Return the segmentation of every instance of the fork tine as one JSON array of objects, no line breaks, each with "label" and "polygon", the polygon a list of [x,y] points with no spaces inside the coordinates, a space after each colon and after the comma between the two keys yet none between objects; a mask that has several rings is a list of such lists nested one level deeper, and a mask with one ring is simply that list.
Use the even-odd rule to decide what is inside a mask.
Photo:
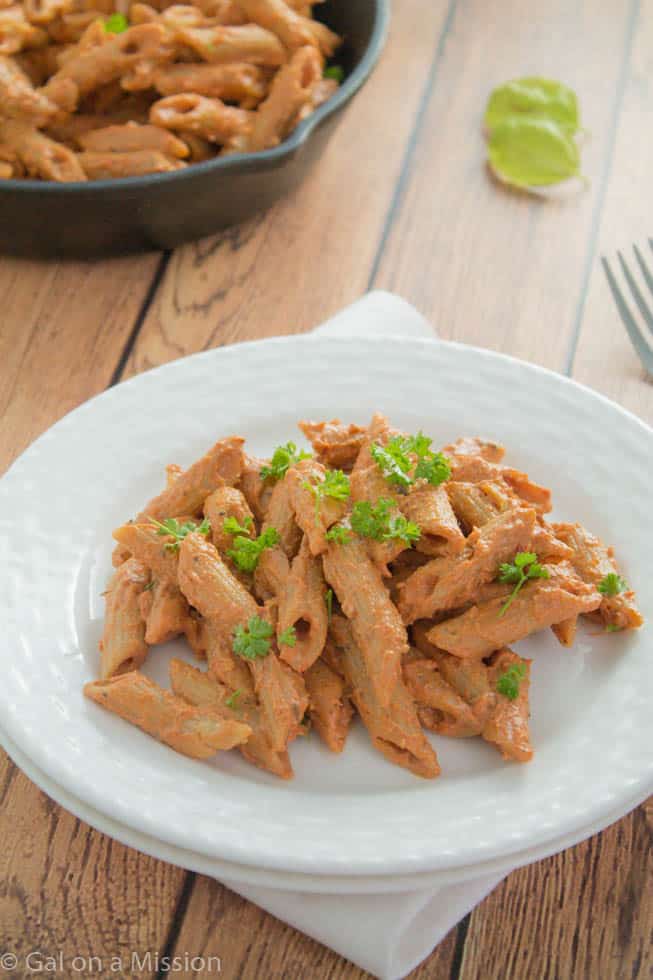
[{"label": "fork tine", "polygon": [[649,308],[636,281],[626,263],[621,252],[617,253],[622,270],[638,308],[650,331],[653,335],[653,314]]},{"label": "fork tine", "polygon": [[635,255],[644,279],[645,280],[651,294],[653,296],[653,276],[642,255],[637,245],[633,246]]},{"label": "fork tine", "polygon": [[641,332],[625,301],[621,291],[615,279],[611,269],[605,257],[602,257],[601,261],[617,308],[635,350],[643,366],[648,373],[653,374],[653,353],[647,345]]}]

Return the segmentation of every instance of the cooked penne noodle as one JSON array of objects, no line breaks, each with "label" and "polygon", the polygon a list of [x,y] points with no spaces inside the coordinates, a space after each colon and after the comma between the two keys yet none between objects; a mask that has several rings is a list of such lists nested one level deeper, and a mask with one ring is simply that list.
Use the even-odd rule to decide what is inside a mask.
[{"label": "cooked penne noodle", "polygon": [[203,513],[210,523],[212,540],[214,545],[223,557],[232,548],[234,535],[224,528],[225,521],[229,518],[234,518],[240,526],[247,529],[250,537],[256,536],[256,529],[252,512],[242,492],[234,487],[226,485],[217,489],[205,499]]},{"label": "cooked penne noodle", "polygon": [[516,698],[511,699],[499,693],[495,694],[496,701],[495,706],[484,726],[482,732],[483,738],[497,747],[504,759],[522,762],[530,761],[533,755],[528,727],[529,709],[530,661],[519,657],[507,648],[498,651],[492,656],[488,673],[491,686],[496,690],[498,678],[510,668],[518,665],[524,672],[519,684],[519,691]]},{"label": "cooked penne noodle", "polygon": [[263,530],[273,528],[278,532],[280,539],[280,546],[290,560],[298,551],[302,538],[302,530],[297,522],[292,500],[292,486],[291,479],[288,475],[284,480],[277,481],[270,494],[266,509]]},{"label": "cooked penne noodle", "polygon": [[580,613],[592,612],[600,606],[601,596],[593,587],[582,582],[565,562],[560,565],[546,566],[550,578],[531,581],[517,594],[505,614],[500,615],[504,600],[500,597],[474,606],[463,614],[435,625],[426,636],[437,647],[462,658],[489,656],[492,652]]},{"label": "cooked penne noodle", "polygon": [[250,125],[250,117],[248,111],[227,105],[219,99],[209,99],[201,95],[188,93],[165,97],[152,105],[150,112],[150,119],[153,124],[182,133],[187,132],[197,135],[210,142],[227,143],[235,137],[246,133]]},{"label": "cooked penne noodle", "polygon": [[161,581],[175,582],[177,577],[177,555],[165,546],[171,541],[161,536],[157,528],[151,524],[130,523],[122,526],[113,532],[113,537],[122,548],[123,553],[132,555],[142,561],[152,572],[155,578]]},{"label": "cooked penne noodle", "polygon": [[181,753],[196,759],[207,759],[219,750],[227,750],[246,741],[252,729],[244,723],[223,719],[213,711],[199,709],[189,705],[167,690],[161,688],[137,670],[101,681],[88,682],[84,688],[84,695]]},{"label": "cooked penne noodle", "polygon": [[151,603],[146,618],[145,642],[150,645],[163,643],[185,632],[186,626],[189,616],[189,608],[176,583],[164,580],[160,581],[154,580],[152,588],[147,595],[151,596]]},{"label": "cooked penne noodle", "polygon": [[258,521],[262,522],[265,517],[274,485],[271,480],[264,480],[260,475],[261,468],[270,462],[245,454],[239,485],[251,510]]},{"label": "cooked penne noodle", "polygon": [[188,46],[203,60],[212,64],[226,64],[247,62],[254,65],[275,68],[285,63],[287,59],[286,50],[274,33],[253,24],[246,24],[242,26],[180,27],[177,32],[178,39]]},{"label": "cooked penne noodle", "polygon": [[144,79],[144,87],[148,86],[151,73],[173,57],[174,50],[167,38],[165,29],[157,24],[145,24],[133,27],[118,35],[108,35],[108,41],[68,57],[59,70],[45,85],[43,93],[54,102],[69,111],[75,108],[81,99],[100,87],[115,80],[129,78],[133,82],[140,74]]},{"label": "cooked penne noodle", "polygon": [[0,9],[0,55],[11,55],[27,48],[39,47],[47,43],[47,35],[41,28],[34,25],[27,19],[22,4],[14,4]]},{"label": "cooked penne noodle", "polygon": [[[608,575],[618,576],[618,569],[613,556],[613,552],[580,524],[569,524],[559,523],[553,525],[555,532],[572,551],[571,563],[579,576],[586,582],[597,587]],[[634,592],[626,586],[613,594],[603,594],[598,612],[602,621],[606,626],[620,630],[638,628],[642,625],[643,619],[634,602]]]},{"label": "cooked penne noodle", "polygon": [[331,627],[334,640],[339,648],[346,677],[352,692],[352,698],[375,747],[392,762],[403,767],[424,778],[434,778],[441,772],[435,752],[423,734],[412,698],[399,676],[391,690],[389,700],[384,703],[379,700],[375,685],[371,680],[366,659],[355,641],[351,625],[342,617],[334,615]]},{"label": "cooked penne noodle", "polygon": [[147,657],[148,649],[145,637],[145,625],[141,617],[139,600],[150,579],[149,571],[144,565],[135,559],[129,559],[114,572],[106,591],[106,608],[103,634],[100,643],[101,658],[100,665],[100,677],[105,680],[120,672],[140,667]]},{"label": "cooked penne noodle", "polygon": [[18,119],[38,127],[46,124],[57,112],[58,108],[49,101],[43,94],[35,90],[30,80],[17,63],[8,57],[0,55],[0,111],[4,117]]},{"label": "cooked penne noodle", "polygon": [[460,528],[444,485],[434,486],[426,484],[417,487],[398,500],[399,508],[407,519],[416,523],[421,528],[421,536],[416,545],[417,549],[427,554],[439,555],[445,552],[459,554],[465,548],[465,538]]},{"label": "cooked penne noodle", "polygon": [[151,150],[140,150],[131,152],[82,152],[78,154],[78,160],[88,180],[99,180],[135,176],[154,173],[163,173],[182,168],[184,164],[177,160],[172,159],[157,151]]},{"label": "cooked penne noodle", "polygon": [[258,67],[245,62],[223,65],[201,64],[185,64],[179,63],[167,66],[159,70],[154,77],[154,84],[158,92],[164,96],[183,94],[196,94],[229,102],[253,101],[257,103],[264,98],[267,87],[264,71]]},{"label": "cooked penne noodle", "polygon": [[[347,510],[347,502],[324,496],[318,500],[315,489],[324,481],[326,472],[324,467],[313,459],[305,459],[290,468],[284,481],[288,486],[290,504],[294,513],[294,518],[308,540],[308,544],[313,555],[322,554],[327,548],[326,533],[331,526],[343,518]],[[273,508],[272,502],[268,511],[268,521]]]},{"label": "cooked penne noodle", "polygon": [[288,134],[298,113],[310,101],[313,88],[322,76],[322,62],[319,54],[314,47],[308,46],[297,49],[288,64],[284,65],[275,76],[266,99],[261,104],[253,119],[251,129],[247,136],[244,148],[250,151],[257,151],[278,145]]},{"label": "cooked penne noodle", "polygon": [[306,672],[304,677],[310,700],[309,714],[312,724],[325,745],[333,752],[338,754],[343,751],[353,714],[353,708],[346,694],[346,685],[342,676],[333,670],[321,657],[313,663]]},{"label": "cooked penne noodle", "polygon": [[[277,635],[281,659],[297,671],[304,672],[319,658],[325,645],[327,633],[327,610],[325,600],[326,587],[320,560],[312,555],[305,536],[299,551],[293,560],[284,588],[278,598],[278,612]],[[282,644],[281,636],[288,630],[293,630],[293,645]]]},{"label": "cooked penne noodle", "polygon": [[355,424],[344,424],[338,419],[334,419],[328,422],[299,421],[299,427],[310,443],[316,455],[317,461],[327,468],[341,469],[346,472],[351,471],[364,441],[367,429]]},{"label": "cooked penne noodle", "polygon": [[29,175],[63,182],[86,181],[86,176],[75,155],[70,149],[51,139],[29,124],[10,119],[0,120],[0,141],[15,153]]},{"label": "cooked penne noodle", "polygon": [[309,45],[318,45],[325,56],[330,57],[338,47],[341,39],[324,25],[303,16],[282,0],[237,0],[247,16],[248,20],[258,24],[275,34],[289,51]]},{"label": "cooked penne noodle", "polygon": [[501,563],[510,561],[517,552],[528,549],[535,523],[535,514],[534,510],[520,509],[499,515],[469,535],[462,553],[434,559],[416,571],[398,587],[399,595],[398,606],[405,623],[411,623],[418,619],[430,618],[437,613],[454,609],[473,599],[480,586],[493,580]]},{"label": "cooked penne noodle", "polygon": [[403,671],[404,680],[417,705],[418,716],[425,727],[442,735],[453,737],[471,737],[481,733],[481,724],[469,705],[450,685],[441,674],[435,661],[426,659],[419,659],[405,665]]},{"label": "cooked penne noodle", "polygon": [[246,723],[251,729],[251,734],[238,747],[245,758],[259,767],[285,779],[292,778],[293,772],[287,751],[276,752],[268,743],[260,723],[260,716],[255,701],[240,694],[233,698],[234,691],[205,673],[180,660],[174,659],[169,664],[171,684],[174,693],[197,707],[214,711],[225,719]]},{"label": "cooked penne noodle", "polygon": [[79,137],[79,143],[84,150],[99,153],[122,153],[140,151],[156,151],[170,158],[184,159],[190,155],[187,145],[170,133],[154,126],[129,122],[122,125],[116,125],[95,129]]},{"label": "cooked penne noodle", "polygon": [[48,24],[56,18],[69,12],[73,6],[72,0],[23,0],[23,7],[26,16],[29,21],[34,24],[41,25]]},{"label": "cooked penne noodle", "polygon": [[375,697],[381,706],[387,706],[391,701],[394,688],[400,678],[402,656],[408,649],[406,631],[398,611],[391,601],[380,574],[367,554],[365,547],[359,540],[353,539],[344,544],[330,543],[323,557],[325,578],[334,591],[346,616],[351,624],[352,632],[363,659]]}]

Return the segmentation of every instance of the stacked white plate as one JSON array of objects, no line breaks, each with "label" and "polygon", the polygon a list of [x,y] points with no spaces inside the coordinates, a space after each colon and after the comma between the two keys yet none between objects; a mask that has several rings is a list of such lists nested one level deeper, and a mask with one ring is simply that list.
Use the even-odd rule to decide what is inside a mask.
[{"label": "stacked white plate", "polygon": [[[402,891],[495,874],[561,849],[614,821],[653,790],[653,668],[647,630],[604,636],[587,629],[572,650],[562,649],[547,632],[516,647],[534,660],[531,693],[534,762],[524,766],[507,763],[485,742],[432,737],[442,765],[442,777],[424,782],[375,754],[360,723],[354,727],[343,756],[332,756],[315,737],[299,740],[290,749],[296,778],[287,784],[250,767],[235,753],[221,754],[214,762],[198,763],[180,756],[83,698],[83,682],[97,675],[104,588],[110,573],[111,531],[160,489],[166,463],[188,465],[222,435],[243,434],[252,452],[266,456],[275,445],[297,438],[296,420],[338,417],[363,423],[378,409],[405,431],[424,430],[438,445],[464,434],[480,434],[506,444],[509,462],[554,490],[555,518],[580,521],[614,546],[646,616],[653,611],[648,534],[653,432],[635,417],[592,392],[547,371],[483,350],[422,339],[312,336],[246,344],[207,352],[156,369],[104,393],[57,423],[18,460],[0,483],[0,593],[5,622],[0,699],[4,745],[20,767],[53,798],[98,829],[153,856],[232,882],[319,893]],[[191,657],[180,642],[153,651],[144,670],[164,684],[171,655]]]}]

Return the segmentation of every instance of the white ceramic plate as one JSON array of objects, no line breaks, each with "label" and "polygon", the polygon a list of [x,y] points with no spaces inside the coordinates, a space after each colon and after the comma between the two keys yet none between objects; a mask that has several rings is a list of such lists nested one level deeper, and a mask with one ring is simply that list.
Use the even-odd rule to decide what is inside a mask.
[{"label": "white ceramic plate", "polygon": [[[623,804],[615,811],[571,834],[565,835],[543,845],[476,865],[440,871],[418,872],[408,875],[342,876],[314,875],[255,868],[250,865],[236,864],[168,844],[118,823],[107,815],[92,808],[57,785],[31,762],[0,729],[0,743],[18,767],[46,794],[81,820],[113,838],[148,855],[189,870],[213,877],[235,888],[240,884],[284,891],[324,894],[371,894],[412,891],[456,884],[492,874],[508,873],[516,867],[522,867],[572,846],[598,832],[624,814]],[[629,804],[629,809],[642,801],[638,799]]]},{"label": "white ceramic plate", "polygon": [[[242,433],[259,454],[294,436],[298,417],[367,419],[374,409],[384,410],[402,429],[427,431],[439,443],[464,433],[483,434],[507,443],[510,461],[556,489],[556,516],[580,520],[617,546],[628,578],[636,587],[645,613],[653,607],[647,530],[653,433],[634,417],[596,395],[557,376],[499,355],[451,344],[386,339],[375,344],[366,339],[283,338],[212,351],[152,371],[107,392],[59,422],[19,459],[0,484],[0,529],[3,557],[0,586],[6,625],[0,705],[7,734],[37,767],[67,792],[127,827],[197,853],[243,864],[309,874],[400,874],[459,867],[508,855],[555,840],[630,805],[653,787],[651,693],[653,670],[645,631],[629,636],[584,636],[573,651],[564,650],[546,633],[519,646],[533,658],[532,733],[537,758],[528,766],[509,765],[483,742],[435,739],[444,775],[431,784],[390,765],[370,748],[364,732],[356,726],[343,757],[333,757],[313,738],[292,746],[296,778],[288,785],[249,767],[233,752],[206,764],[184,759],[82,698],[81,686],[97,672],[97,641],[101,633],[102,593],[110,568],[111,530],[160,488],[165,462],[189,463],[220,435]],[[169,654],[180,652],[173,644],[152,653],[147,671],[163,681]]]}]

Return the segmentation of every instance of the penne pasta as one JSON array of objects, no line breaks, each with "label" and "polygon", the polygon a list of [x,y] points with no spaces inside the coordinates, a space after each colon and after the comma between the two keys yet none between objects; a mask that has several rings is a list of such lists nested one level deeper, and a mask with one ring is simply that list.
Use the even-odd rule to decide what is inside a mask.
[{"label": "penne pasta", "polygon": [[402,656],[408,649],[406,631],[398,611],[391,601],[380,574],[368,556],[363,544],[356,539],[342,545],[330,543],[323,557],[325,578],[336,594],[345,615],[350,622],[353,636],[362,656],[375,698],[383,708],[390,703],[394,689],[400,678]]},{"label": "penne pasta", "polygon": [[517,697],[509,698],[499,693],[495,694],[496,701],[495,706],[484,726],[482,732],[483,738],[497,747],[504,759],[521,762],[529,762],[533,755],[528,727],[529,709],[530,661],[521,658],[506,648],[496,652],[490,660],[489,675],[491,687],[496,690],[498,678],[508,669],[517,665],[523,670]]},{"label": "penne pasta", "polygon": [[[343,518],[347,510],[346,501],[324,496],[317,498],[316,489],[325,481],[326,469],[314,459],[306,459],[299,462],[289,470],[284,482],[287,486],[290,505],[294,514],[294,519],[306,538],[312,555],[321,555],[327,548],[326,533],[331,526]],[[267,517],[273,512],[272,497]]]},{"label": "penne pasta", "polygon": [[332,623],[332,636],[339,649],[346,677],[352,692],[352,698],[375,747],[389,760],[423,778],[434,778],[441,772],[435,752],[423,734],[412,698],[400,677],[395,682],[388,701],[384,704],[378,699],[375,686],[370,677],[366,659],[356,643],[350,624],[342,617],[334,616]]},{"label": "penne pasta", "polygon": [[149,572],[144,565],[135,559],[129,559],[114,572],[106,593],[106,608],[103,634],[100,643],[101,658],[100,665],[100,676],[103,681],[118,673],[140,667],[147,657],[148,647],[145,635],[146,631],[140,612],[139,600],[150,579]]},{"label": "penne pasta", "polygon": [[86,181],[86,176],[75,154],[70,149],[51,139],[29,124],[11,119],[0,120],[0,142],[13,152],[24,167],[28,175],[63,182]]},{"label": "penne pasta", "polygon": [[[279,596],[277,634],[281,659],[297,671],[304,672],[319,658],[325,645],[327,634],[327,609],[325,601],[326,586],[324,580],[321,561],[312,555],[305,536],[299,551],[293,561],[283,589]],[[292,630],[292,644],[282,642],[282,635]]]},{"label": "penne pasta", "polygon": [[129,122],[122,125],[116,125],[94,129],[80,136],[79,143],[83,150],[98,153],[110,153],[115,154],[151,151],[172,159],[183,159],[189,157],[189,150],[185,143],[166,131],[154,126]]},{"label": "penne pasta", "polygon": [[310,102],[313,89],[322,77],[322,61],[316,48],[309,46],[298,48],[292,56],[289,62],[280,69],[272,82],[268,96],[261,104],[253,119],[251,129],[246,138],[242,149],[256,151],[276,146],[288,135],[298,114],[305,105]]},{"label": "penne pasta", "polygon": [[342,676],[331,668],[326,661],[320,658],[309,667],[304,676],[310,700],[309,715],[313,726],[328,749],[338,754],[343,751],[353,715],[353,708],[346,694],[346,685]]},{"label": "penne pasta", "polygon": [[303,421],[299,422],[299,427],[310,443],[316,456],[317,461],[326,467],[340,469],[348,473],[353,467],[359,452],[363,444],[367,429],[358,425],[341,423],[339,419],[334,419],[329,422],[319,422]]},{"label": "penne pasta", "polygon": [[182,168],[185,164],[166,156],[162,152],[151,150],[139,150],[128,152],[81,152],[76,156],[87,179],[92,180],[100,180],[156,173],[164,173]]},{"label": "penne pasta", "polygon": [[251,732],[249,726],[240,722],[224,720],[213,711],[203,710],[190,706],[170,692],[161,688],[138,671],[136,670],[106,680],[87,683],[83,690],[87,697],[181,753],[196,759],[207,759],[219,750],[227,750],[246,741]]}]

